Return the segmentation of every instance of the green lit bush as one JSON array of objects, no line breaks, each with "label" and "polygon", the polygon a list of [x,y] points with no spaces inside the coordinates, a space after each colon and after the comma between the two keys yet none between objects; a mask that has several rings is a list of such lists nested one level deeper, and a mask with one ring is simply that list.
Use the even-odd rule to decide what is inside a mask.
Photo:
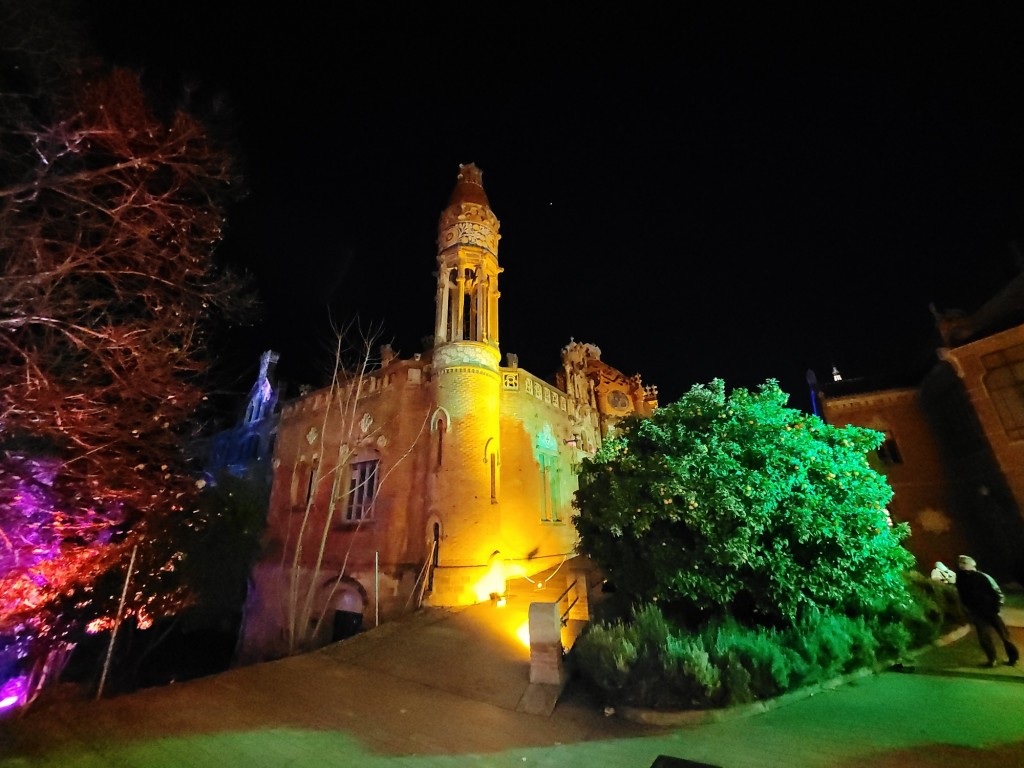
[{"label": "green lit bush", "polygon": [[580,535],[580,550],[599,566],[615,589],[608,603],[620,613],[605,613],[576,644],[580,668],[610,699],[640,706],[714,707],[762,699],[850,672],[900,660],[910,649],[932,642],[941,628],[956,621],[956,603],[944,589],[910,571],[915,558],[901,545],[910,529],[890,522],[886,507],[893,494],[884,476],[872,469],[867,458],[884,437],[874,430],[834,426],[785,405],[788,398],[771,379],[752,393],[740,388],[727,395],[722,381],[693,387],[679,402],[660,408],[648,419],[625,419],[591,459],[583,461],[573,520]]},{"label": "green lit bush", "polygon": [[[744,626],[730,618],[710,623],[697,632],[673,625],[655,604],[647,604],[630,617],[592,624],[578,640],[572,652],[578,669],[611,703],[658,709],[698,709],[720,707],[764,700],[811,685],[823,683],[858,670],[880,668],[905,658],[914,646],[906,617],[898,613],[851,617],[840,614],[818,614],[803,621],[800,626],[782,629]],[[927,634],[934,640],[937,627]]]},{"label": "green lit bush", "polygon": [[818,418],[785,406],[788,397],[771,379],[753,393],[740,388],[727,395],[722,381],[693,387],[680,401],[657,409],[649,419],[627,419],[582,466],[573,519],[579,533],[581,551],[597,563],[618,591],[634,604],[656,601],[694,630],[715,618],[731,617],[747,626],[795,626],[805,617],[822,610],[854,615],[876,612],[881,604],[899,603],[907,597],[903,573],[913,565],[913,557],[900,543],[910,532],[905,525],[892,526],[885,509],[893,494],[885,479],[868,465],[867,454],[879,446],[883,436],[874,430],[827,425]]}]

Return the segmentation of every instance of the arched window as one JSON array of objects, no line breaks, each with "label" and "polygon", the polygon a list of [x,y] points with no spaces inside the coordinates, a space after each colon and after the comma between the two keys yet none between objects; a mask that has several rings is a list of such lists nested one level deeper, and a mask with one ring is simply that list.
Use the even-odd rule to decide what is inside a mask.
[{"label": "arched window", "polygon": [[437,422],[436,454],[437,464],[438,468],[442,466],[443,458],[443,449],[446,432],[446,421],[442,419]]},{"label": "arched window", "polygon": [[443,447],[447,430],[450,425],[450,417],[446,410],[439,406],[433,413],[430,426],[431,432],[436,434],[436,466],[441,467],[443,459]]}]

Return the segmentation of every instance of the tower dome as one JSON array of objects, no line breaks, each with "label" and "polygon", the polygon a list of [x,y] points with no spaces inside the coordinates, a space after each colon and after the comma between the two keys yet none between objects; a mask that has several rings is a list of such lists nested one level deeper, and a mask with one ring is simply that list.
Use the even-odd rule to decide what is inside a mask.
[{"label": "tower dome", "polygon": [[491,210],[482,182],[482,171],[473,163],[459,165],[460,171],[448,205],[441,214],[438,229],[438,254],[452,247],[471,245],[482,248],[496,257],[500,237],[498,220]]}]

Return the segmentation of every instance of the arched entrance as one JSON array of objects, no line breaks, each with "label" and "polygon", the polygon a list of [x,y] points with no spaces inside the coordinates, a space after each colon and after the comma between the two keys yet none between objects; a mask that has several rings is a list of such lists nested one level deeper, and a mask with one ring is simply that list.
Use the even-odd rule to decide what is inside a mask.
[{"label": "arched entrance", "polygon": [[346,583],[339,588],[339,593],[333,601],[334,610],[331,641],[334,642],[345,639],[359,633],[363,630],[363,614],[366,604],[366,600],[358,584]]}]

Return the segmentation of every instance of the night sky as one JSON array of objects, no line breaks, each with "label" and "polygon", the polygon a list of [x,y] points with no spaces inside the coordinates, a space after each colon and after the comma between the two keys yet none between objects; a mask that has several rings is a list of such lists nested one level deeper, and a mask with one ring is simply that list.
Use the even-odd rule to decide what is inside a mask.
[{"label": "night sky", "polygon": [[1013,244],[1024,241],[1024,14],[1012,2],[969,12],[939,3],[904,6],[903,15],[771,11],[770,15],[723,3],[683,4],[670,15],[589,12],[585,19],[523,13],[513,4],[499,18],[479,4],[409,18],[398,5],[358,15],[347,5],[278,4],[258,13],[253,4],[97,2],[88,5],[95,37],[111,61],[143,68],[148,84],[217,108],[238,141],[249,196],[232,210],[223,253],[252,271],[266,299],[266,324],[239,336],[238,352],[251,377],[262,348],[278,349],[284,375],[308,380],[331,314],[337,322],[381,323],[401,356],[420,351],[420,338],[432,332],[436,227],[461,163],[476,162],[501,229],[501,347],[535,375],[546,376],[558,367],[560,348],[573,338],[600,346],[605,362],[658,386],[663,404],[717,376],[731,389],[777,377],[797,408],[809,409],[805,371],[826,377],[834,364],[848,378],[877,374],[927,355],[934,325],[928,307],[973,309],[1019,270]]}]

